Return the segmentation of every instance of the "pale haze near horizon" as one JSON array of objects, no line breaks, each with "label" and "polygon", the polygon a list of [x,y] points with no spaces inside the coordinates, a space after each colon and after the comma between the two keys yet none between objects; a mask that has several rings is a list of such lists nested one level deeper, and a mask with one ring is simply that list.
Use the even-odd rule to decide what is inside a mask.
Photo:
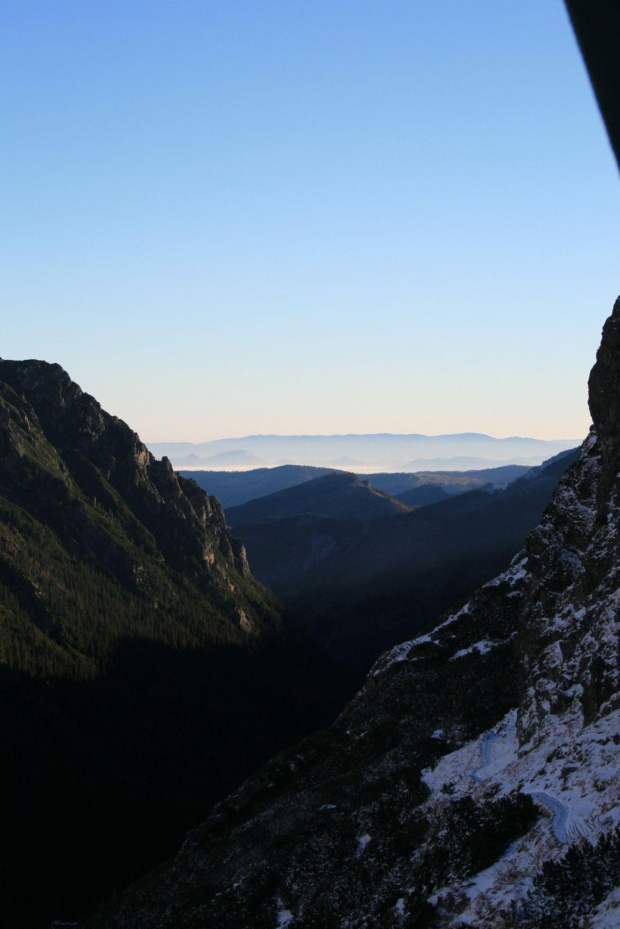
[{"label": "pale haze near horizon", "polygon": [[618,291],[619,196],[616,168],[561,0],[350,2],[146,2],[5,0],[0,8],[2,138],[0,158],[6,183],[0,195],[5,222],[2,246],[3,337],[0,356],[58,361],[82,387],[149,441],[201,441],[250,434],[457,433],[579,439],[589,428],[586,385],[603,325]]}]

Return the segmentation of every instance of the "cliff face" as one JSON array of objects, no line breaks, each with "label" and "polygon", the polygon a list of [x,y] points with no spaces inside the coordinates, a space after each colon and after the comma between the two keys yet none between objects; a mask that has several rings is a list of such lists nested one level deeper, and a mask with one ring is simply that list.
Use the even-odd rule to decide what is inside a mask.
[{"label": "cliff face", "polygon": [[[59,636],[29,648],[32,662],[41,664],[41,673],[46,673],[40,658],[55,651],[55,664],[94,664],[96,649],[75,638],[75,623],[61,603],[63,595],[54,566],[27,550],[36,533],[27,516],[61,548],[51,563],[62,561],[69,572],[71,559],[139,598],[145,616],[140,631],[164,642],[178,642],[180,636],[199,645],[211,640],[244,641],[248,635],[280,628],[276,602],[251,578],[242,541],[229,536],[221,504],[194,483],[175,474],[166,458],[157,462],[127,424],[105,412],[94,398],[83,392],[59,366],[37,361],[18,362],[0,361],[0,498],[5,508],[0,519],[0,575],[27,613],[59,613],[53,628],[63,627],[64,643],[73,646],[62,656]],[[123,633],[136,634],[133,619],[116,610],[120,625],[113,631],[101,623],[101,636],[109,642]],[[168,628],[145,617],[149,604],[161,613],[167,608],[178,612]],[[199,625],[178,609],[180,598],[186,601],[190,612],[202,613]]]},{"label": "cliff face", "polygon": [[620,878],[620,721],[619,650],[620,584],[618,487],[620,467],[620,304],[607,322],[589,386],[594,427],[560,484],[542,520],[508,570],[482,588],[429,632],[382,655],[361,691],[333,726],[277,757],[216,809],[202,827],[190,835],[174,861],[130,890],[100,923],[107,927],[216,927],[220,929],[340,927],[492,927],[600,929],[617,925]]},{"label": "cliff face", "polygon": [[519,720],[521,739],[526,742],[550,714],[578,711],[588,724],[615,704],[618,687],[618,643],[616,637],[616,593],[620,586],[620,514],[618,503],[620,464],[620,298],[604,327],[602,343],[589,379],[589,404],[594,425],[581,450],[578,462],[561,484],[540,526],[529,537],[526,549],[529,580],[528,602],[521,621],[520,631],[523,668]]},{"label": "cliff face", "polygon": [[[3,453],[0,474],[0,492],[47,519],[53,517],[58,504],[57,495],[74,502],[76,512],[58,519],[58,527],[77,534],[76,543],[85,540],[88,504],[96,503],[99,509],[121,518],[125,530],[139,543],[145,539],[144,528],[168,565],[190,574],[198,584],[212,584],[214,570],[223,580],[227,564],[245,576],[249,574],[242,546],[229,537],[220,505],[192,481],[175,474],[167,458],[157,462],[136,435],[125,423],[102,410],[98,402],[79,388],[59,366],[37,361],[21,362],[1,361],[0,366],[0,441]],[[48,488],[36,485],[38,481],[55,482]]]}]

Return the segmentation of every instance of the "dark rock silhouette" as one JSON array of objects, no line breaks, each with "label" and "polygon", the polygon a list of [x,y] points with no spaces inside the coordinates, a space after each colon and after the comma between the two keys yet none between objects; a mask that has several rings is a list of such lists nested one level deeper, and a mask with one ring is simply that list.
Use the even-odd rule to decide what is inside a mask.
[{"label": "dark rock silhouette", "polygon": [[620,9],[615,0],[565,0],[566,5],[585,60],[599,105],[618,164],[620,167],[620,101],[618,90],[620,83],[620,58],[619,53],[620,17]]}]

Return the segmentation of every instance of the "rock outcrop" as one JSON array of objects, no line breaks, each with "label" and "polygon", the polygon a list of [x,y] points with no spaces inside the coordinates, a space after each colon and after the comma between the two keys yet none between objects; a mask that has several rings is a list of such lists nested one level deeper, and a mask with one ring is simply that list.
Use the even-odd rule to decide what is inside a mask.
[{"label": "rock outcrop", "polygon": [[617,926],[620,878],[620,695],[619,666],[620,568],[618,499],[620,463],[620,305],[618,301],[604,329],[602,345],[589,384],[594,426],[541,520],[510,568],[445,617],[433,630],[386,653],[376,664],[364,687],[332,727],[278,756],[221,805],[187,840],[173,861],[129,890],[98,924],[111,929],[232,929],[404,927],[578,928]]}]

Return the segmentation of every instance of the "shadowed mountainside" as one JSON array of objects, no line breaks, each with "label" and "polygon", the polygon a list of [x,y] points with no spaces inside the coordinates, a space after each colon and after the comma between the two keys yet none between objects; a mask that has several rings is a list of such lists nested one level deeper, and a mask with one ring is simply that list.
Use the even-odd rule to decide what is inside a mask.
[{"label": "shadowed mountainside", "polygon": [[[200,470],[180,471],[181,475],[193,479],[202,487],[211,491],[220,501],[225,508],[238,506],[247,502],[334,472],[332,469],[295,465],[284,465],[272,468],[258,468],[246,471],[204,471]],[[528,471],[528,466],[508,465],[498,468],[493,468],[476,471],[460,472],[375,473],[359,475],[361,479],[368,481],[371,487],[397,497],[411,490],[413,499],[421,498],[426,502],[432,502],[426,497],[434,495],[438,499],[442,498],[442,489],[447,493],[460,493],[490,484],[494,487],[503,487]],[[402,501],[409,505],[403,496]]]},{"label": "shadowed mountainside", "polygon": [[0,361],[0,818],[2,822],[0,909],[11,928],[46,926],[53,916],[73,917],[172,852],[189,824],[278,747],[330,716],[343,698],[339,679],[303,635],[282,619],[280,603],[250,575],[243,544],[228,533],[221,505],[193,482],[174,473],[167,459],[158,463],[127,425],[106,413],[55,364]]},{"label": "shadowed mountainside", "polygon": [[[298,515],[234,523],[246,544],[253,572],[282,598],[298,621],[306,627],[333,658],[347,666],[367,668],[381,651],[412,634],[477,585],[500,571],[521,547],[528,531],[538,522],[562,473],[576,456],[576,451],[561,454],[500,491],[483,489],[448,497],[433,505],[371,521],[326,517],[319,490],[330,477],[312,481],[294,490],[305,491],[306,510]],[[281,495],[274,495],[228,512],[250,515]]]},{"label": "shadowed mountainside", "polygon": [[220,501],[224,508],[240,505],[258,497],[265,496],[333,472],[332,469],[293,465],[284,465],[273,468],[258,468],[247,471],[179,471],[183,476],[193,479],[203,488],[209,488]]},{"label": "shadowed mountainside", "polygon": [[510,483],[528,472],[531,468],[520,465],[506,465],[501,467],[464,471],[420,471],[413,473],[380,473],[367,476],[373,486],[404,500],[403,494],[430,485],[443,488],[449,495],[487,487],[498,489],[505,487]]},{"label": "shadowed mountainside", "polygon": [[226,519],[230,526],[250,523],[258,520],[312,514],[362,522],[407,512],[407,506],[400,501],[372,487],[369,482],[353,474],[344,472],[327,475],[252,501],[240,506],[226,508]]}]

